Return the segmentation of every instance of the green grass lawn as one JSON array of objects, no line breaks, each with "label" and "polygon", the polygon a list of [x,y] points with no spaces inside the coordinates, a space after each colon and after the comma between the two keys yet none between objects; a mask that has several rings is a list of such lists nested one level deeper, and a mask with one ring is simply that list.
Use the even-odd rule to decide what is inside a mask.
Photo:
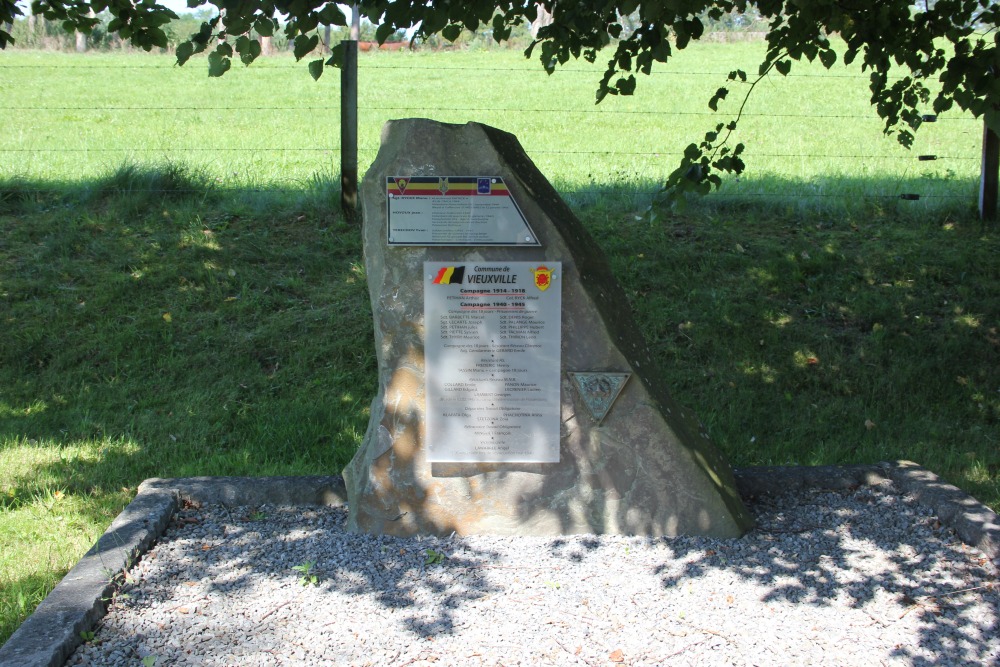
[{"label": "green grass lawn", "polygon": [[[197,64],[176,70],[164,56],[73,56],[0,52],[0,107],[22,107],[13,130],[0,137],[0,639],[4,640],[91,544],[149,476],[336,474],[362,438],[376,381],[370,314],[358,229],[344,222],[338,210],[336,72],[317,83],[282,57],[211,81]],[[549,77],[511,53],[381,54],[363,59],[362,142],[369,162],[385,118],[420,115],[456,122],[477,119],[514,131],[610,256],[674,396],[697,412],[734,465],[851,463],[906,458],[923,464],[1000,509],[1000,244],[995,227],[983,227],[972,215],[979,125],[960,117],[924,128],[917,151],[963,158],[919,164],[881,136],[857,76],[805,76],[769,81],[746,126],[750,174],[680,215],[659,210],[649,219],[649,194],[673,164],[672,156],[714,120],[698,114],[726,70],[740,63],[753,70],[754,44],[698,46],[682,70],[640,81],[639,96],[593,109],[596,73],[572,71]],[[767,109],[815,111],[813,119],[768,118]],[[893,197],[900,189],[938,194],[913,203]],[[170,113],[100,109],[157,105],[181,108]]]},{"label": "green grass lawn", "polygon": [[143,478],[220,474],[265,475],[336,473],[348,461],[366,426],[366,411],[375,389],[371,325],[357,229],[347,228],[328,197],[258,195],[255,201],[206,196],[142,197],[131,190],[149,174],[127,172],[96,186],[84,201],[33,194],[25,201],[7,200],[0,210],[0,436],[0,637],[5,639],[29,610],[88,547],[129,500]]}]

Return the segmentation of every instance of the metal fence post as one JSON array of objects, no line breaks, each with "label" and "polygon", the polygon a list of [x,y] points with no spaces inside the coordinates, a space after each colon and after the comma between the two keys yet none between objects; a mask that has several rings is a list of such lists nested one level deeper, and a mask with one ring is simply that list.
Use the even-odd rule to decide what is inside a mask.
[{"label": "metal fence post", "polygon": [[998,196],[998,171],[1000,171],[1000,139],[996,133],[988,127],[984,120],[984,126],[981,169],[981,178],[979,200],[979,212],[981,220],[996,221]]},{"label": "metal fence post", "polygon": [[357,108],[358,76],[357,72],[358,44],[357,40],[343,40],[343,64],[341,72],[341,206],[348,221],[356,218],[358,181]]}]

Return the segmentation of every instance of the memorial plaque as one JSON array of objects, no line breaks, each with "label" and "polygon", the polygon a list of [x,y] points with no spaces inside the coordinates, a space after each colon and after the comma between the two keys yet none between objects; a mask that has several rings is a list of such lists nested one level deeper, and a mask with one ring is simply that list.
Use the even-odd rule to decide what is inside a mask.
[{"label": "memorial plaque", "polygon": [[[671,398],[635,319],[628,299],[598,244],[531,160],[513,135],[481,124],[449,125],[422,118],[388,121],[382,133],[382,145],[358,192],[363,208],[364,259],[372,312],[378,383],[364,440],[343,474],[348,495],[348,530],[401,536],[470,534],[527,535],[615,534],[657,536],[686,534],[736,538],[753,525],[728,464],[695,416]],[[486,174],[474,178],[442,177],[449,174]],[[541,241],[527,252],[515,248]]]},{"label": "memorial plaque", "polygon": [[591,416],[598,424],[602,423],[632,373],[590,372],[570,372],[568,374],[572,381]]},{"label": "memorial plaque", "polygon": [[424,262],[425,367],[426,371],[426,431],[428,460],[434,462],[558,462],[560,437],[560,390],[561,262],[470,262],[460,263]]},{"label": "memorial plaque", "polygon": [[416,177],[388,176],[386,180],[387,218],[387,241],[389,245],[449,246],[538,246],[539,242],[501,177]]}]

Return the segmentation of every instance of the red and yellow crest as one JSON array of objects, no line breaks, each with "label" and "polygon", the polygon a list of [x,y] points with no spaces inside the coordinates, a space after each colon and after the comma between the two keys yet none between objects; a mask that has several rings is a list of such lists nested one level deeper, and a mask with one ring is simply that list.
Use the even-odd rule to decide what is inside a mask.
[{"label": "red and yellow crest", "polygon": [[537,288],[541,291],[545,291],[550,286],[552,278],[552,270],[544,266],[540,266],[537,268],[531,270],[534,275],[534,281]]}]

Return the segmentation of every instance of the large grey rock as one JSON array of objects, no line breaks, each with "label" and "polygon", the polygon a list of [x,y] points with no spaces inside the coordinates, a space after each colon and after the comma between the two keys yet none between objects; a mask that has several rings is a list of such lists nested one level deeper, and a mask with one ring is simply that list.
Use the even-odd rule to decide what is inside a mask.
[{"label": "large grey rock", "polygon": [[[480,124],[450,125],[419,119],[389,121],[383,130],[381,149],[362,185],[365,261],[373,312],[380,385],[363,445],[344,471],[352,530],[400,535],[460,533],[535,534],[611,533],[649,535],[701,534],[726,537],[741,536],[753,523],[739,497],[731,469],[695,417],[671,399],[633,320],[627,300],[596,243],[529,158],[513,135]],[[424,417],[423,261],[562,261],[561,411],[560,458],[559,463],[429,463],[426,455]],[[386,236],[386,176],[502,176],[543,246],[539,247],[388,247]],[[634,373],[600,426],[587,412],[566,373],[591,371]]]}]

